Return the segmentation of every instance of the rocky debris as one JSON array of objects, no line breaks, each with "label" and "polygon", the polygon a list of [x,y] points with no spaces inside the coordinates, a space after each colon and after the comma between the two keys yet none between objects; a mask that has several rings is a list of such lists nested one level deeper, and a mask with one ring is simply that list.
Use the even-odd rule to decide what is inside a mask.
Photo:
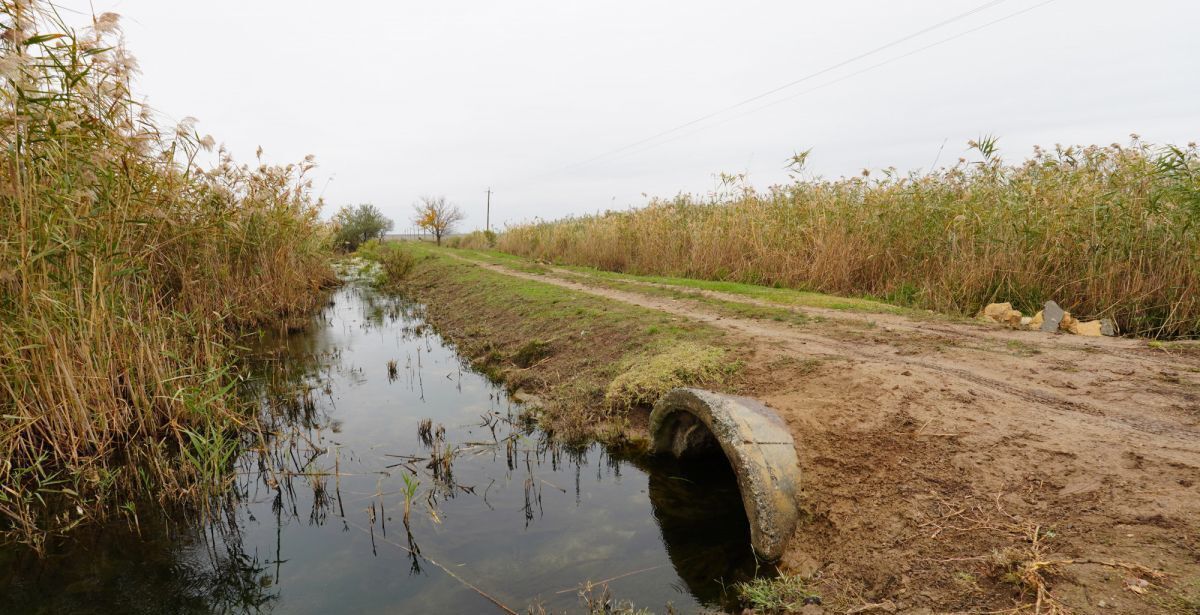
[{"label": "rocky debris", "polygon": [[1018,310],[1013,309],[1011,303],[993,303],[986,306],[978,315],[980,319],[1006,325],[1010,327],[1049,332],[1062,332],[1085,336],[1116,336],[1116,325],[1109,319],[1081,321],[1073,317],[1070,312],[1063,310],[1055,301],[1047,301],[1043,309],[1031,317],[1026,317]]},{"label": "rocky debris", "polygon": [[984,319],[1014,327],[1021,326],[1023,316],[1021,312],[1012,308],[1011,303],[1006,302],[1004,303],[993,303],[988,305],[979,313],[978,317]]},{"label": "rocky debris", "polygon": [[1042,322],[1039,328],[1044,332],[1054,332],[1058,330],[1063,318],[1066,313],[1055,301],[1051,300],[1045,303],[1041,313],[1043,317]]},{"label": "rocky debris", "polygon": [[1108,319],[1099,319],[1101,320],[1083,321],[1074,321],[1068,330],[1072,334],[1095,337],[1104,336],[1116,336],[1116,327],[1112,320]]}]

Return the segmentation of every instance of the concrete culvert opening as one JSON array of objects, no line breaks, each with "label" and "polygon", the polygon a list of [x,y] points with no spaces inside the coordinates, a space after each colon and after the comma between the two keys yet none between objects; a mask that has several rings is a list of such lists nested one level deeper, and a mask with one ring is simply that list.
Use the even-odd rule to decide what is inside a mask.
[{"label": "concrete culvert opening", "polygon": [[657,452],[669,452],[677,458],[684,459],[715,456],[724,454],[712,431],[698,418],[690,412],[673,412],[665,416],[659,430],[661,434],[671,434],[664,448],[655,447]]},{"label": "concrete culvert opening", "polygon": [[798,517],[796,499],[799,486],[799,471],[794,442],[784,423],[774,412],[756,400],[698,389],[680,388],[671,391],[656,404],[650,418],[652,452],[672,455],[682,459],[721,452],[727,459],[735,475],[750,526],[752,547],[759,557],[772,561],[780,558],[795,528]]}]

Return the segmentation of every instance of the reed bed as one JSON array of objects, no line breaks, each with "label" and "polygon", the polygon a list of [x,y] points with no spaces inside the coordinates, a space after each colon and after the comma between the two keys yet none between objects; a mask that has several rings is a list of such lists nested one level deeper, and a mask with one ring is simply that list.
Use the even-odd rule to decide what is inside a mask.
[{"label": "reed bed", "polygon": [[1200,153],[1195,145],[1158,147],[1134,137],[1128,145],[1039,148],[1022,164],[1005,164],[997,154],[994,138],[971,143],[979,160],[923,173],[900,174],[893,170],[834,180],[793,176],[793,183],[758,191],[744,186],[744,177],[723,176],[723,189],[710,194],[654,198],[642,209],[510,226],[498,239],[498,250],[534,258],[627,273],[688,277],[800,288],[830,293],[880,298],[904,305],[969,315],[993,301],[1009,301],[1029,314],[1052,298],[1081,318],[1113,318],[1123,333],[1163,338],[1200,336]]},{"label": "reed bed", "polygon": [[320,302],[320,289],[332,281],[328,263],[330,244],[305,176],[313,163],[253,167],[235,164],[221,148],[211,169],[196,162],[215,146],[211,137],[197,135],[190,120],[166,130],[130,90],[136,64],[122,44],[116,15],[99,15],[88,28],[74,30],[63,23],[51,5],[37,0],[0,0],[0,309],[0,536],[41,546],[46,537],[117,510],[130,514],[146,499],[175,502],[200,497],[224,485],[238,450],[254,441],[257,424],[253,407],[238,399],[238,345],[242,337],[264,327],[291,327]]}]

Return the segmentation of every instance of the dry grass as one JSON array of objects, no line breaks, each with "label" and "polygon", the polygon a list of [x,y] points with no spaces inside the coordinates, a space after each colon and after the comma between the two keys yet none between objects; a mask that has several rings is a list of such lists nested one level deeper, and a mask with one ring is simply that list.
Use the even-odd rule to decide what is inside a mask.
[{"label": "dry grass", "polygon": [[196,161],[214,142],[197,134],[188,120],[175,129],[161,130],[148,108],[136,102],[129,86],[136,64],[121,45],[116,17],[105,13],[80,33],[65,26],[47,3],[0,0],[0,247],[0,533],[38,546],[49,532],[62,531],[143,495],[171,501],[197,497],[226,480],[231,461],[255,426],[254,413],[236,399],[238,332],[295,322],[319,302],[319,288],[330,281],[327,238],[304,175],[313,164],[250,167],[235,165],[222,150],[216,168],[202,169]]},{"label": "dry grass", "polygon": [[672,389],[684,386],[720,383],[734,367],[725,362],[725,352],[722,348],[690,342],[680,342],[658,349],[653,349],[623,362],[623,371],[613,379],[606,389],[605,400],[611,407],[619,409],[651,405]]},{"label": "dry grass", "polygon": [[461,249],[484,250],[492,249],[496,247],[498,237],[497,233],[490,231],[480,231],[476,230],[466,234],[447,238],[446,243],[447,246]]},{"label": "dry grass", "polygon": [[1021,165],[1006,165],[997,157],[994,139],[974,144],[981,159],[928,173],[903,175],[889,169],[879,177],[799,180],[761,192],[744,187],[744,176],[725,177],[724,190],[703,196],[685,194],[669,199],[654,199],[643,209],[517,226],[499,236],[498,249],[537,259],[624,272],[785,286],[837,294],[878,297],[895,303],[969,315],[992,301],[1010,301],[1028,313],[1052,298],[1081,318],[1112,317],[1124,333],[1163,337],[1200,336],[1200,153],[1193,143],[1185,147],[1153,147],[1134,138],[1129,146],[1057,147],[1049,152],[1039,149]]}]

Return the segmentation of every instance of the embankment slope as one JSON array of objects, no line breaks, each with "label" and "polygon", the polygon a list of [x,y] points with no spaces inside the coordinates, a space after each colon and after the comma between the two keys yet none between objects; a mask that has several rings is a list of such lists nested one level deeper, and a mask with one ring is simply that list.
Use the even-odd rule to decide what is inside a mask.
[{"label": "embankment slope", "polygon": [[[865,608],[898,612],[920,607],[943,611],[996,611],[1041,603],[1043,611],[1061,607],[1080,612],[1193,612],[1200,564],[1200,350],[1186,345],[1151,345],[1135,339],[1088,338],[1010,331],[975,323],[848,303],[841,309],[817,306],[813,300],[765,303],[743,295],[667,287],[634,279],[465,252],[428,251],[409,289],[429,305],[431,319],[453,339],[477,348],[518,348],[517,341],[541,330],[561,341],[557,351],[576,356],[510,370],[516,386],[576,404],[602,401],[597,392],[614,373],[605,367],[646,343],[643,336],[663,325],[676,330],[665,342],[696,336],[727,349],[741,368],[713,387],[762,399],[786,420],[795,439],[803,473],[802,522],[783,561],[784,570],[809,577],[833,613]],[[594,310],[602,337],[569,342],[562,336],[581,323],[573,315]],[[554,297],[551,311],[525,306],[528,294]],[[617,425],[636,433],[637,418]]]}]

